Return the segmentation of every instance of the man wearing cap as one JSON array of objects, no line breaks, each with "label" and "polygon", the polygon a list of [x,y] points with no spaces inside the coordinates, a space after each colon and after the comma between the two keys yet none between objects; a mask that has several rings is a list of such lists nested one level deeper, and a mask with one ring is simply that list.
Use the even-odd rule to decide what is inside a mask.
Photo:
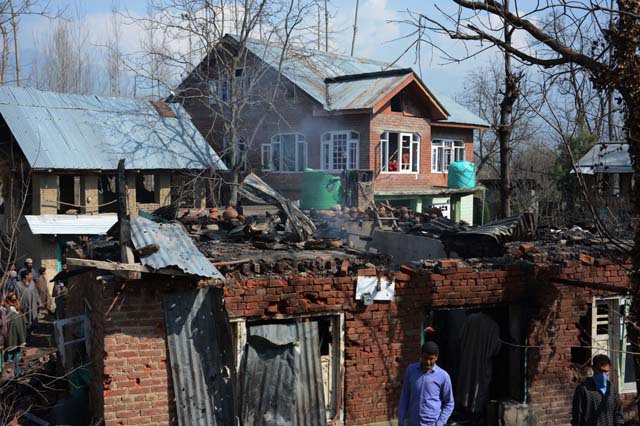
[{"label": "man wearing cap", "polygon": [[409,426],[445,426],[453,411],[454,401],[450,377],[448,373],[436,365],[439,353],[439,346],[434,342],[429,341],[424,343],[421,350],[420,361],[410,365],[405,373],[399,407],[398,426],[405,426],[407,420]]},{"label": "man wearing cap", "polygon": [[35,269],[34,271],[33,264],[33,260],[30,258],[26,258],[24,264],[24,265],[17,273],[18,277],[21,277],[24,271],[29,271],[33,273],[34,282],[38,280],[39,275]]}]

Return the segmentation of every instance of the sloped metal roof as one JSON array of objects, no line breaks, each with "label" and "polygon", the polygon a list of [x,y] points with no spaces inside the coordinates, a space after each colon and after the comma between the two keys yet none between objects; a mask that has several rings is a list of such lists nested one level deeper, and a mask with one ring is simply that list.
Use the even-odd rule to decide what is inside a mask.
[{"label": "sloped metal roof", "polygon": [[[377,102],[399,85],[412,70],[408,69],[406,74],[398,74],[404,68],[384,62],[335,54],[327,52],[291,47],[285,54],[282,65],[282,75],[313,98],[329,111],[372,108]],[[440,122],[472,125],[483,127],[490,127],[487,122],[450,98],[436,93],[433,98],[449,113],[449,118]],[[283,48],[281,44],[250,39],[245,43],[248,50],[273,68],[278,69]],[[363,75],[353,80],[331,82],[335,77]],[[391,75],[379,75],[370,78],[366,74],[379,73],[390,70]],[[229,35],[233,39],[238,40],[235,36]]]},{"label": "sloped metal roof", "polygon": [[349,81],[332,82],[327,84],[327,106],[332,110],[346,110],[372,108],[383,98],[390,93],[401,83],[406,79],[407,74],[401,75],[384,76],[369,78],[365,78]]},{"label": "sloped metal roof", "polygon": [[451,98],[436,91],[434,94],[438,100],[445,108],[449,113],[449,118],[445,120],[440,120],[437,122],[448,123],[463,124],[484,127],[490,127],[490,123],[475,114]]},{"label": "sloped metal roof", "polygon": [[33,235],[104,235],[117,221],[117,215],[113,214],[87,215],[25,215],[26,220]]},{"label": "sloped metal roof", "polygon": [[578,162],[578,167],[581,173],[590,175],[598,173],[633,173],[629,151],[629,146],[625,143],[600,143],[593,146]]},{"label": "sloped metal roof", "polygon": [[143,264],[156,270],[165,268],[176,267],[186,273],[202,277],[224,279],[223,275],[215,267],[197,248],[185,230],[182,224],[178,222],[164,223],[157,223],[141,217],[131,218],[131,237],[133,245],[137,249],[156,243],[158,244],[160,249],[156,252],[140,258]]},{"label": "sloped metal roof", "polygon": [[127,169],[209,169],[226,170],[225,165],[192,123],[189,114],[178,104],[167,105],[175,113],[176,117],[163,117],[150,102],[135,99],[74,95],[39,91],[34,89],[0,86],[0,114],[5,120],[32,168],[39,169],[116,170],[118,159],[125,158]]}]

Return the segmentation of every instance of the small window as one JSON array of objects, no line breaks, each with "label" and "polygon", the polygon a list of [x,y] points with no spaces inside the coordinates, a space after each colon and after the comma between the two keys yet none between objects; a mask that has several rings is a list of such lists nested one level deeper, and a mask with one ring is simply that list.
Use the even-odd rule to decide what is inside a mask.
[{"label": "small window", "polygon": [[278,134],[273,136],[270,144],[263,144],[261,152],[263,170],[268,170],[276,172],[302,172],[307,166],[307,147],[304,135],[297,133],[289,133],[285,134]]},{"label": "small window", "polygon": [[261,149],[261,162],[262,170],[266,171],[271,170],[272,165],[271,160],[271,144],[262,144]]},{"label": "small window", "polygon": [[156,203],[156,187],[155,176],[151,174],[139,174],[141,173],[135,175],[136,181],[136,202],[144,204]]},{"label": "small window", "polygon": [[359,165],[359,136],[358,132],[352,131],[333,131],[324,133],[321,138],[321,168],[325,170],[335,171],[339,171],[347,169],[352,170],[358,169]]},{"label": "small window", "polygon": [[391,111],[394,112],[403,112],[403,103],[402,92],[400,92],[393,97],[390,102]]}]

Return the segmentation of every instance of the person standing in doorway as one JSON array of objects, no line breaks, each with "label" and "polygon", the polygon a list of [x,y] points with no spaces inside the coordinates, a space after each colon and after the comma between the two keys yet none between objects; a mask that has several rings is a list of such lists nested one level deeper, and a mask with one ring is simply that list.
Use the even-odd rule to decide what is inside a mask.
[{"label": "person standing in doorway", "polygon": [[420,361],[410,365],[405,372],[399,407],[398,422],[399,426],[405,426],[407,420],[409,426],[445,426],[453,411],[454,401],[450,375],[436,364],[439,354],[439,346],[434,342],[429,341],[424,343],[421,349]]},{"label": "person standing in doorway", "polygon": [[618,392],[612,385],[608,379],[611,369],[611,362],[608,356],[602,354],[594,356],[592,364],[594,374],[577,387],[574,394],[573,401],[571,426],[624,426],[624,421],[620,398]]}]

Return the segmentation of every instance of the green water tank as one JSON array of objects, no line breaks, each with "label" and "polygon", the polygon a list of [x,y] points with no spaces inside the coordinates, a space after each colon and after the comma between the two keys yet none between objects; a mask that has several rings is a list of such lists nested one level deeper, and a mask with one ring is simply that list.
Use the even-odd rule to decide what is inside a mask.
[{"label": "green water tank", "polygon": [[304,170],[303,177],[301,209],[328,209],[340,203],[341,185],[340,177],[332,175],[321,170],[307,169]]},{"label": "green water tank", "polygon": [[475,164],[467,161],[457,161],[450,164],[448,170],[448,188],[463,189],[471,189],[476,187],[476,181]]}]

